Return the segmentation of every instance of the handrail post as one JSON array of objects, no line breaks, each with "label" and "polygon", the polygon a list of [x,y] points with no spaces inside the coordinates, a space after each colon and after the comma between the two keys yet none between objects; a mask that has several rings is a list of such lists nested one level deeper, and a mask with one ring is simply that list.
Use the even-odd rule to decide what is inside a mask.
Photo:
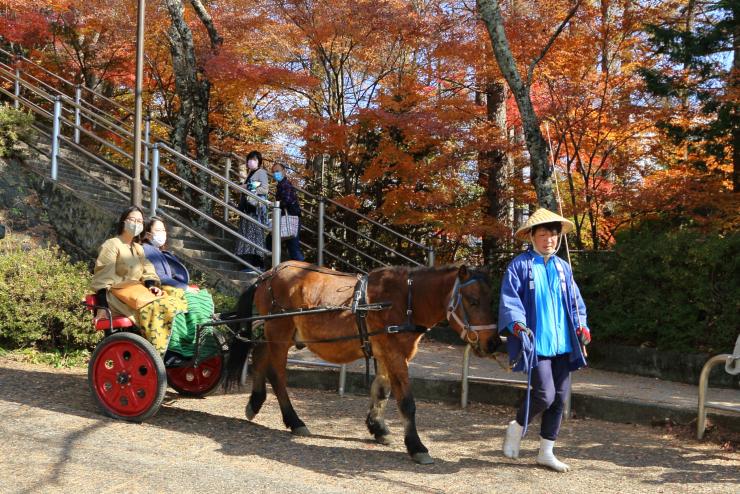
[{"label": "handrail post", "polygon": [[20,92],[21,88],[20,77],[20,69],[16,67],[15,71],[14,94],[14,108],[17,110],[20,106]]},{"label": "handrail post", "polygon": [[158,192],[159,170],[159,163],[160,159],[158,143],[155,143],[152,148],[152,164],[151,177],[150,192],[151,190],[150,199],[150,208],[151,216],[156,216],[158,205]]},{"label": "handrail post", "polygon": [[74,143],[79,145],[80,141],[80,136],[81,114],[80,110],[81,98],[81,94],[82,88],[78,83],[75,87],[75,100],[74,119],[75,123],[74,134]]},{"label": "handrail post", "polygon": [[461,408],[466,409],[468,401],[469,383],[469,370],[470,356],[471,346],[467,345],[465,349],[464,354],[462,369],[461,396]]},{"label": "handrail post", "polygon": [[58,162],[57,160],[59,152],[60,129],[62,108],[62,101],[61,96],[57,95],[54,100],[53,124],[52,129],[51,169],[51,178],[53,181],[57,181],[58,171]]},{"label": "handrail post", "polygon": [[279,201],[274,201],[272,215],[272,267],[277,266],[280,262],[281,254],[280,221],[281,213]]},{"label": "handrail post", "polygon": [[340,397],[344,396],[346,388],[346,384],[347,366],[346,364],[341,364],[340,369],[339,382],[338,389],[338,393]]},{"label": "handrail post", "polygon": [[[230,195],[230,191],[228,181],[230,180],[230,176],[232,163],[231,157],[227,157],[225,165],[225,178],[226,180],[224,184],[224,203],[229,205]],[[226,206],[224,206],[224,222],[228,224],[229,218],[229,208]]]},{"label": "handrail post", "polygon": [[149,180],[149,147],[151,143],[150,140],[151,120],[151,116],[148,112],[144,119],[145,123],[144,134],[144,158],[143,162],[144,166],[144,175],[145,179]]},{"label": "handrail post", "polygon": [[320,268],[324,263],[324,230],[325,226],[324,222],[325,210],[325,205],[324,196],[319,197],[318,212],[317,247],[317,264]]},{"label": "handrail post", "polygon": [[434,267],[435,265],[435,253],[434,248],[430,246],[431,247],[427,247],[427,266],[430,267]]}]

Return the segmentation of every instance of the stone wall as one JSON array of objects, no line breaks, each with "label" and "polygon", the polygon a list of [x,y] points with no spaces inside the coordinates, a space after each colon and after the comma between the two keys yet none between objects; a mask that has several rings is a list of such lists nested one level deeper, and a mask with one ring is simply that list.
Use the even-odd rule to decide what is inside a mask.
[{"label": "stone wall", "polygon": [[[0,160],[0,223],[9,226],[9,230],[28,234],[37,244],[46,246],[57,245],[69,255],[73,262],[87,262],[92,269],[100,245],[107,239],[114,235],[118,215],[102,208],[86,200],[70,188],[32,171],[16,160]],[[231,296],[239,296],[239,289],[217,275],[201,269],[194,263],[185,258],[181,258],[193,278],[204,279],[206,284],[211,288]]]},{"label": "stone wall", "polygon": [[0,206],[3,210],[5,221],[11,231],[28,234],[41,245],[59,245],[75,261],[91,262],[96,256],[99,245],[113,234],[116,217],[103,209],[97,208],[83,200],[70,189],[41,176],[31,171],[16,160],[0,160]]}]

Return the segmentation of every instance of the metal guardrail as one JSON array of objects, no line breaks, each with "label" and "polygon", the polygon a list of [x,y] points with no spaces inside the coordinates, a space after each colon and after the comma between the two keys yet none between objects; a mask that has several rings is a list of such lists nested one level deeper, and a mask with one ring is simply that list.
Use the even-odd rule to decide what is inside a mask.
[{"label": "metal guardrail", "polygon": [[[335,369],[339,369],[338,386],[337,391],[340,396],[344,396],[346,389],[346,379],[347,373],[346,364],[337,364],[321,361],[306,361],[298,359],[287,359],[287,364],[290,364],[301,367],[313,367]],[[242,386],[246,386],[248,378],[249,359],[246,360],[242,368],[239,381]]]},{"label": "metal guardrail", "polygon": [[[301,232],[315,238],[316,245],[300,244],[305,248],[316,252],[317,264],[322,265],[327,257],[342,265],[361,272],[368,272],[371,268],[390,264],[385,256],[413,265],[434,265],[434,249],[427,246],[329,198],[317,196],[298,186],[297,190],[304,204],[304,214],[310,221],[301,221]],[[33,103],[23,97],[21,93],[30,91],[50,103],[59,95],[63,102],[60,123],[72,131],[74,144],[79,144],[83,135],[114,152],[121,158],[132,159],[132,153],[96,133],[95,129],[105,129],[112,139],[124,143],[133,141],[133,125],[129,120],[133,112],[116,101],[89,88],[71,82],[50,71],[27,58],[0,48],[0,52],[15,62],[12,66],[0,62],[1,78],[14,84],[14,92],[7,94],[17,108],[24,102],[40,108],[46,105]],[[208,165],[208,169],[215,172],[217,187],[223,190],[219,204],[223,206],[223,222],[228,223],[231,215],[238,214],[231,201],[232,190],[244,192],[231,178],[233,163],[242,160],[235,155],[212,147],[211,152],[217,159]],[[165,122],[149,116],[144,121],[143,177],[149,181],[151,147],[156,140],[167,146],[167,136],[154,136],[153,125],[166,131],[172,128]],[[418,253],[413,255],[401,252],[373,237],[373,229],[382,232],[395,242],[402,242]],[[350,228],[345,221],[333,218],[325,211],[328,205],[358,227]],[[367,252],[369,246],[374,246],[383,253],[381,260]],[[87,100],[101,101],[110,106],[110,110],[103,110]],[[63,89],[58,89],[40,78],[49,77]],[[19,68],[21,64],[33,69],[39,77]],[[313,214],[309,205],[315,205],[318,212]],[[225,166],[219,166],[218,159],[225,160]],[[346,252],[352,253],[351,260],[346,258]],[[265,163],[276,163],[266,157]],[[86,122],[93,130],[85,129]],[[70,120],[66,120],[66,114],[70,115]],[[113,112],[122,114],[117,117]]]},{"label": "metal guardrail", "polygon": [[[726,354],[721,354],[710,358],[704,365],[700,374],[699,382],[698,401],[697,424],[697,439],[702,440],[706,429],[706,417],[708,408],[737,413],[740,413],[740,404],[734,406],[730,406],[720,403],[707,401],[707,391],[709,376],[713,368],[719,365],[725,364],[731,360],[740,360],[740,355]],[[740,343],[740,336],[738,340]]]},{"label": "metal guardrail", "polygon": [[[471,345],[467,345],[464,352],[463,357],[461,381],[461,399],[460,404],[463,409],[467,408],[469,392],[469,382],[511,384],[521,386],[526,390],[527,386],[527,381],[523,380],[500,378],[495,378],[483,376],[470,375],[470,354],[472,349]],[[563,417],[568,420],[571,416],[572,390],[572,382],[568,389],[568,394],[565,401],[563,413]],[[507,336],[501,336],[502,343],[506,343]]]}]

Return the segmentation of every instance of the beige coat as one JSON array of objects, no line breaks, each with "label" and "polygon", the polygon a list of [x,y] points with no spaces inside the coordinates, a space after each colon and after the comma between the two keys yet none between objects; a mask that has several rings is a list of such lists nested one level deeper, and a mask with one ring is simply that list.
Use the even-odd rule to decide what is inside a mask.
[{"label": "beige coat", "polygon": [[[91,287],[94,292],[103,289],[109,289],[127,281],[144,281],[152,280],[159,284],[159,279],[151,262],[146,258],[142,245],[135,243],[129,245],[121,241],[119,237],[113,237],[102,244],[95,264]],[[130,318],[136,325],[138,314],[136,310],[127,306],[108,291],[107,300],[110,308],[114,315],[122,315]]]}]

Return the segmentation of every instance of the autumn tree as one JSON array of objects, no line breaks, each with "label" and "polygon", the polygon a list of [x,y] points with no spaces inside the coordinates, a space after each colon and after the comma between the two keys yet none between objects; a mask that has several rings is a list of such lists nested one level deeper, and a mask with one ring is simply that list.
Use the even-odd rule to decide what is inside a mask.
[{"label": "autumn tree", "polygon": [[740,103],[740,6],[737,1],[726,0],[704,1],[691,0],[687,2],[670,2],[666,5],[668,14],[658,21],[648,25],[647,29],[655,54],[662,62],[659,67],[644,67],[643,74],[651,92],[663,100],[665,106],[675,109],[659,121],[660,129],[676,144],[684,145],[684,152],[679,156],[698,169],[707,170],[712,162],[721,167],[727,162],[734,192],[740,190]]},{"label": "autumn tree", "polygon": [[515,59],[506,30],[500,2],[496,0],[478,0],[478,9],[489,33],[494,53],[501,71],[515,98],[521,119],[532,168],[532,178],[539,204],[551,210],[556,210],[556,202],[551,183],[547,147],[540,128],[540,120],[536,114],[532,103],[531,90],[536,66],[545,56],[565,27],[570,21],[580,6],[582,0],[576,0],[541,48],[540,52],[525,65],[526,69],[523,77]]}]

